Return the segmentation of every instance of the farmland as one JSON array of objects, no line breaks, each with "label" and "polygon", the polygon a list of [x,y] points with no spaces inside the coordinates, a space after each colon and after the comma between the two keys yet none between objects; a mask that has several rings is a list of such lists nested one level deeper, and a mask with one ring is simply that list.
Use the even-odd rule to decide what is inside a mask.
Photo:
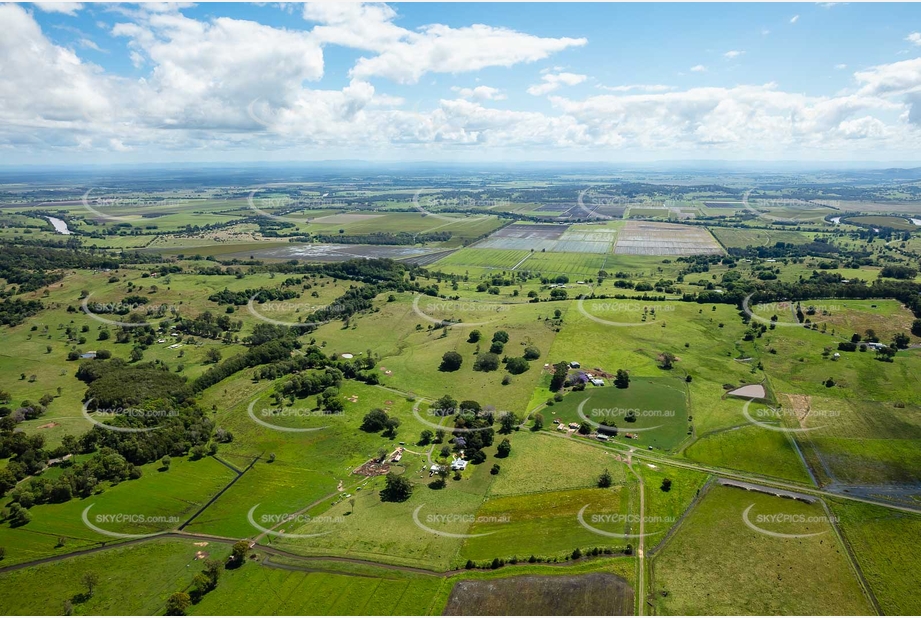
[{"label": "farmland", "polygon": [[[147,190],[125,186],[83,202],[75,187],[51,204],[16,198],[0,205],[0,284],[4,349],[0,355],[0,585],[23,593],[3,600],[5,613],[162,614],[174,593],[194,593],[210,558],[224,565],[218,585],[187,608],[187,614],[416,614],[503,613],[674,614],[909,613],[918,607],[910,548],[921,516],[921,399],[914,384],[921,371],[918,237],[908,229],[873,232],[850,218],[890,216],[856,208],[834,224],[817,202],[759,193],[745,209],[739,186],[619,185],[606,176],[502,179],[485,175],[470,187],[459,179],[421,184],[402,177],[332,176],[319,182]],[[773,536],[747,526],[743,513],[786,515],[788,521],[758,520]],[[765,389],[755,404],[730,393],[743,385]],[[46,216],[62,217],[74,234],[55,234]],[[243,563],[230,555],[239,540],[247,545]],[[759,488],[751,491],[721,485],[727,479]],[[152,577],[129,579],[125,570],[150,572]],[[770,494],[796,491],[796,501]]]}]

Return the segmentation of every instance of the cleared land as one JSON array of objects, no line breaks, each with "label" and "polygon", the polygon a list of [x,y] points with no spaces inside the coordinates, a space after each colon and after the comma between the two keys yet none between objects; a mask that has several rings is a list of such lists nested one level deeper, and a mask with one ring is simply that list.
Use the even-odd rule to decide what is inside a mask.
[{"label": "cleared land", "polygon": [[[657,612],[666,615],[800,614],[805,615],[834,614],[845,615],[874,613],[848,561],[846,551],[837,540],[821,506],[739,489],[714,486],[682,523],[679,529],[654,558],[652,592]],[[756,531],[746,525],[742,515],[751,504],[748,520],[756,523],[771,517],[775,520],[788,519],[787,523],[758,523],[759,528],[782,534],[818,534],[814,536],[783,538]]]},{"label": "cleared land", "polygon": [[614,251],[617,254],[642,255],[674,255],[719,254],[723,251],[705,228],[662,223],[627,221],[618,236]]},{"label": "cleared land", "polygon": [[526,576],[507,578],[501,580],[459,581],[453,589],[444,615],[557,615],[561,616],[598,615],[633,615],[633,591],[626,580],[610,573],[594,573],[585,575],[548,577]]}]

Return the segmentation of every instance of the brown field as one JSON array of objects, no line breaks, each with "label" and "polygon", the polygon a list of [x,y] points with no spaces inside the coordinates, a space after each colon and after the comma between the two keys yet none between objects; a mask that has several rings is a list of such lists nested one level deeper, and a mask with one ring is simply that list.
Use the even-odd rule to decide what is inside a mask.
[{"label": "brown field", "polygon": [[521,576],[490,580],[467,580],[458,582],[451,593],[444,615],[542,615],[565,616],[592,615],[615,616],[632,615],[634,608],[634,592],[627,581],[611,573],[591,573],[582,575],[558,576]]}]

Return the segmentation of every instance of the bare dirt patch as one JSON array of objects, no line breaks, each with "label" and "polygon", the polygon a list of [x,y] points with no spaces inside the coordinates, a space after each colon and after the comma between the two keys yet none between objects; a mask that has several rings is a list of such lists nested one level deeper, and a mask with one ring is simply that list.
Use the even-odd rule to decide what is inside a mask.
[{"label": "bare dirt patch", "polygon": [[444,615],[533,615],[574,616],[581,615],[614,616],[632,615],[634,608],[634,591],[627,581],[611,573],[591,573],[582,575],[556,576],[521,576],[490,580],[465,580],[457,583],[451,593]]}]

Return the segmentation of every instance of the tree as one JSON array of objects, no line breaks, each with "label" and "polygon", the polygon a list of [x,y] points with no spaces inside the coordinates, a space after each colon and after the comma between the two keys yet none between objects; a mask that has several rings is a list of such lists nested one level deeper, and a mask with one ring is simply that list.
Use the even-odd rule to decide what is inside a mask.
[{"label": "tree", "polygon": [[134,347],[129,354],[129,359],[133,362],[137,362],[143,359],[143,351],[138,347]]},{"label": "tree", "polygon": [[510,453],[511,449],[511,445],[509,439],[505,437],[499,444],[497,448],[497,457],[503,458],[507,457]]},{"label": "tree", "polygon": [[413,487],[411,483],[407,478],[397,475],[390,471],[386,476],[385,481],[385,489],[380,492],[382,501],[391,502],[403,502],[410,498],[413,492]]},{"label": "tree", "polygon": [[464,358],[457,351],[448,351],[443,355],[441,363],[439,367],[439,371],[448,372],[456,371],[460,369]]},{"label": "tree", "polygon": [[459,412],[462,414],[470,414],[477,415],[482,411],[482,407],[480,403],[474,400],[463,400],[459,405]]},{"label": "tree", "polygon": [[519,422],[517,415],[510,411],[503,414],[500,418],[500,433],[509,434],[518,426]]},{"label": "tree", "polygon": [[168,455],[164,455],[161,460],[161,463],[163,467],[167,470],[169,470],[171,462],[171,457]]},{"label": "tree", "polygon": [[457,409],[458,405],[456,400],[451,396],[446,394],[434,402],[430,410],[431,413],[438,416],[452,416],[457,413]]},{"label": "tree", "polygon": [[598,479],[597,484],[599,488],[608,488],[612,486],[613,480],[611,475],[608,469],[605,469]]},{"label": "tree", "polygon": [[100,578],[98,574],[92,571],[86,571],[81,577],[81,582],[87,590],[86,597],[92,597],[95,589],[99,585]]},{"label": "tree", "polygon": [[532,431],[538,431],[542,429],[544,425],[544,419],[543,415],[539,413],[535,413],[533,418]]},{"label": "tree", "polygon": [[216,348],[209,348],[205,355],[205,359],[207,363],[216,364],[222,359],[222,355],[220,351]]},{"label": "tree", "polygon": [[396,437],[397,433],[397,428],[400,426],[401,422],[398,418],[394,417],[389,417],[385,423],[385,428],[383,434],[386,437],[392,438]]},{"label": "tree", "polygon": [[622,389],[628,388],[630,380],[629,375],[627,371],[623,369],[618,369],[615,374],[614,383],[615,387]]},{"label": "tree", "polygon": [[530,368],[528,361],[522,357],[514,357],[508,359],[506,363],[506,369],[510,374],[517,375],[524,373]]},{"label": "tree", "polygon": [[508,343],[509,339],[509,334],[505,331],[500,331],[495,332],[492,338],[493,342],[499,341],[503,343],[503,344]]},{"label": "tree", "polygon": [[892,347],[900,349],[905,349],[909,346],[910,342],[909,336],[901,332],[894,335]]},{"label": "tree", "polygon": [[527,346],[524,351],[523,357],[527,360],[535,360],[540,358],[541,354],[540,350],[534,346]]},{"label": "tree", "polygon": [[672,481],[668,478],[664,478],[662,482],[660,488],[663,492],[667,492],[670,491],[672,485]]},{"label": "tree", "polygon": [[385,411],[379,408],[374,408],[365,415],[360,428],[364,431],[369,432],[377,432],[384,429],[389,418]]},{"label": "tree", "polygon": [[434,436],[433,432],[429,430],[423,430],[420,435],[419,445],[423,446],[429,444],[432,440]]},{"label": "tree", "polygon": [[912,324],[911,329],[911,333],[917,336],[921,337],[921,319],[915,319]]},{"label": "tree", "polygon": [[494,464],[491,468],[490,473],[493,475],[498,475],[501,469],[499,464]]},{"label": "tree", "polygon": [[672,369],[676,360],[676,356],[669,352],[663,352],[660,356],[660,362],[659,366],[663,369],[668,370]]},{"label": "tree", "polygon": [[472,343],[476,343],[480,341],[482,337],[482,333],[478,330],[474,330],[469,334],[467,342]]},{"label": "tree", "polygon": [[568,376],[568,363],[564,361],[554,364],[554,374],[551,380],[550,387],[550,391],[559,391],[564,385]]},{"label": "tree", "polygon": [[475,371],[489,372],[497,370],[500,365],[500,359],[498,355],[493,353],[485,353],[478,355],[473,367]]},{"label": "tree", "polygon": [[249,549],[249,542],[246,540],[240,540],[235,543],[232,548],[232,559],[234,563],[241,565],[245,562],[246,554]]},{"label": "tree", "polygon": [[186,592],[176,592],[169,597],[167,601],[166,611],[167,615],[176,616],[180,616],[184,615],[191,604],[191,598]]}]

